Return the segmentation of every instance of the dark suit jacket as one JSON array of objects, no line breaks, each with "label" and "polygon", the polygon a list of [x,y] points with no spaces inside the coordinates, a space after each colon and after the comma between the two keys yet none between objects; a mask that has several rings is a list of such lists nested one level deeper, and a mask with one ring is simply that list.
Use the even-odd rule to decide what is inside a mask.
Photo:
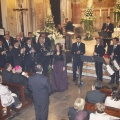
[{"label": "dark suit jacket", "polygon": [[23,56],[20,52],[20,48],[17,48],[13,47],[12,51],[11,49],[11,54],[13,58],[14,66],[19,65],[21,66],[22,64],[22,60]]},{"label": "dark suit jacket", "polygon": [[[73,56],[73,59],[75,57],[79,57],[80,55],[84,55],[85,53],[85,44],[81,42],[79,47],[77,47],[77,42],[72,44],[72,48],[71,52]],[[77,51],[80,51],[80,54],[78,56]]]},{"label": "dark suit jacket", "polygon": [[2,45],[0,49],[0,67],[4,67],[4,65],[6,61],[5,56],[6,58],[6,55],[1,53],[4,51],[4,46]]},{"label": "dark suit jacket", "polygon": [[28,86],[29,90],[32,92],[34,103],[35,104],[39,105],[48,103],[49,101],[49,95],[51,94],[52,90],[52,89],[48,80],[48,78],[40,74],[36,73],[34,74],[33,75],[29,77],[29,81]]},{"label": "dark suit jacket", "polygon": [[67,33],[67,31],[73,31],[74,29],[74,27],[71,21],[68,21],[65,27]]},{"label": "dark suit jacket", "polygon": [[116,45],[118,46],[114,49],[114,46],[112,45],[111,44],[108,50],[108,55],[110,56],[113,52],[114,54],[113,60],[116,60],[119,64],[120,62],[120,45]]},{"label": "dark suit jacket", "polygon": [[14,73],[11,78],[11,81],[14,85],[14,83],[17,84],[24,85],[22,86],[27,87],[28,83],[28,78],[22,75],[20,74],[22,73]]},{"label": "dark suit jacket", "polygon": [[7,82],[11,82],[11,78],[13,74],[12,72],[7,70],[3,70],[2,75],[2,80]]},{"label": "dark suit jacket", "polygon": [[100,30],[104,31],[106,28],[108,30],[109,28],[109,32],[106,33],[108,33],[108,37],[110,37],[111,39],[112,35],[113,31],[114,33],[114,26],[111,22],[108,27],[107,23],[103,23],[102,29]]},{"label": "dark suit jacket", "polygon": [[97,55],[98,56],[103,57],[104,53],[105,55],[105,50],[103,46],[104,45],[99,45],[97,48],[97,45],[95,45],[94,50],[95,53],[96,51]]},{"label": "dark suit jacket", "polygon": [[88,102],[92,103],[96,104],[95,103],[99,102],[103,102],[104,104],[106,96],[106,95],[98,90],[92,90],[94,91],[89,91],[87,92],[85,100]]},{"label": "dark suit jacket", "polygon": [[68,114],[69,120],[79,120],[77,119],[82,120],[89,120],[89,115],[88,111],[82,110],[83,111],[79,110],[73,108],[75,107],[70,107],[68,111]]}]

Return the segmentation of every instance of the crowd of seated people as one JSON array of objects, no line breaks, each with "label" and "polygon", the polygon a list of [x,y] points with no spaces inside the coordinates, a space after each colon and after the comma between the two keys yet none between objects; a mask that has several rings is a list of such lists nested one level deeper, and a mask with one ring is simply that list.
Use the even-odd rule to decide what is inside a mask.
[{"label": "crowd of seated people", "polygon": [[[111,115],[108,115],[105,111],[106,106],[107,106],[120,109],[120,91],[117,87],[113,87],[112,90],[111,96],[107,96],[105,95],[107,94],[100,91],[103,87],[102,84],[103,83],[99,81],[95,81],[94,84],[93,86],[92,84],[92,90],[91,90],[86,93],[85,100],[81,98],[77,98],[77,99],[74,104],[74,107],[69,107],[68,114],[68,116],[69,120],[119,120],[120,118],[120,117],[116,117]],[[86,102],[91,103],[91,105],[95,105],[95,110],[94,114],[93,111],[88,110],[88,112],[86,107],[84,111],[84,106]],[[108,90],[111,90],[107,88],[105,88]]]}]

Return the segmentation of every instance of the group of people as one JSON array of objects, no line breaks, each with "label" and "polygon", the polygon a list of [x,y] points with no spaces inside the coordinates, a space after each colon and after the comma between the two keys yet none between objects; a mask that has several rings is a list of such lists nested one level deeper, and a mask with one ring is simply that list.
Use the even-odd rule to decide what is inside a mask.
[{"label": "group of people", "polygon": [[[107,106],[120,109],[120,91],[117,87],[113,87],[112,89],[112,93],[111,96],[107,96],[106,98],[106,94],[100,91],[103,86],[102,87],[102,82],[100,81],[95,81],[94,85],[92,86],[92,90],[87,92],[85,98],[86,99],[81,98],[77,98],[74,103],[74,107],[69,107],[68,114],[69,120],[113,120],[115,119],[117,120],[120,119],[114,116],[111,116],[105,113],[105,107]],[[85,102],[92,103],[90,104],[95,104],[95,108],[96,112],[94,114],[92,111],[88,111],[84,110]]]},{"label": "group of people", "polygon": [[[22,31],[19,35],[17,35],[15,40],[11,37],[9,32],[7,31],[3,39],[0,39],[0,67],[4,67],[4,69],[2,73],[2,77],[3,81],[5,81],[16,84],[20,84],[24,86],[25,88],[25,92],[28,96],[32,92],[34,107],[35,105],[36,120],[47,120],[48,114],[49,99],[49,95],[51,95],[53,91],[60,91],[58,92],[64,91],[68,89],[68,81],[66,65],[66,57],[65,53],[62,49],[61,43],[57,43],[55,46],[54,51],[52,51],[52,57],[49,53],[51,48],[51,44],[50,40],[46,35],[45,33],[41,33],[37,41],[34,36],[33,38],[31,32],[28,33],[28,37],[26,39]],[[103,80],[103,72],[102,67],[103,63],[101,62],[97,62],[96,60],[95,64],[96,74],[98,83],[97,83],[96,82],[94,87],[93,85],[94,92],[87,92],[85,100],[81,99],[76,100],[82,103],[82,107],[78,110],[72,108],[69,110],[76,113],[69,113],[70,120],[73,120],[70,118],[82,111],[86,117],[87,119],[88,117],[88,112],[84,111],[83,111],[84,107],[86,101],[93,103],[97,103],[96,106],[98,114],[101,113],[99,114],[104,113],[104,110],[100,112],[99,107],[100,105],[104,107],[105,106],[99,102],[104,102],[107,104],[109,103],[104,101],[106,97],[104,93],[98,94],[100,93],[99,88],[101,88],[100,82],[101,83]],[[85,44],[81,41],[81,37],[79,34],[76,38],[76,42],[72,44],[71,53],[73,57],[73,81],[77,81],[76,72],[78,67],[79,71],[79,75],[80,75],[79,79],[81,79],[82,75],[83,62],[81,59],[81,55],[82,57],[85,53]],[[118,44],[119,40],[117,37],[113,38],[113,45],[109,45],[108,48],[107,52],[110,57],[110,64],[112,64],[112,61],[115,60],[119,63],[120,63],[120,47]],[[96,37],[96,44],[94,47],[93,56],[96,56],[103,57],[105,53],[105,44],[103,45],[101,37]],[[111,77],[111,79],[110,84],[116,82],[117,86],[119,83],[119,70],[115,71],[115,72]],[[105,23],[108,25],[103,24],[103,26],[102,30],[110,35],[113,31],[110,26],[112,26],[110,22],[109,24]],[[52,69],[52,77],[51,84],[48,78],[48,68],[49,64],[51,65]],[[33,75],[29,76],[24,72],[30,72],[34,73]],[[92,116],[96,116],[93,114],[90,115],[90,120],[93,120]],[[111,98],[116,100],[116,96],[112,96]],[[111,18],[107,17],[107,21],[111,20],[109,19]],[[72,23],[71,22],[67,22],[70,24]],[[117,100],[120,101],[119,97]],[[106,101],[109,99],[107,97]],[[95,102],[96,98],[98,100]],[[96,84],[98,85],[99,84],[96,88]],[[79,115],[76,117],[79,118]],[[71,29],[73,29],[73,25],[72,27]],[[106,39],[110,39],[110,36],[109,38]],[[119,94],[116,95],[120,96]],[[65,28],[68,29],[68,27]],[[91,99],[91,101],[88,100]],[[105,43],[104,39],[103,40]],[[13,65],[13,70],[12,68]],[[97,97],[92,97],[95,96]]]}]

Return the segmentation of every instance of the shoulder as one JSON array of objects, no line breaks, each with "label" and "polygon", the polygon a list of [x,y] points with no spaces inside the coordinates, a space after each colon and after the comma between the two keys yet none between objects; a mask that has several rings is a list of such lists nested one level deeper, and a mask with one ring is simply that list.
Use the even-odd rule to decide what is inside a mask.
[{"label": "shoulder", "polygon": [[85,45],[85,43],[81,42],[81,45]]}]

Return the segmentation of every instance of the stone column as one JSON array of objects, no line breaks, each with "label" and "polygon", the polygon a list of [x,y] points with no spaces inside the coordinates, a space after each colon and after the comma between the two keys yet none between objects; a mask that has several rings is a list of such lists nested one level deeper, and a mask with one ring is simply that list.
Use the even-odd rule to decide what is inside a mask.
[{"label": "stone column", "polygon": [[72,0],[72,22],[75,24],[79,24],[81,20],[82,16],[81,11],[81,2],[78,0]]}]

